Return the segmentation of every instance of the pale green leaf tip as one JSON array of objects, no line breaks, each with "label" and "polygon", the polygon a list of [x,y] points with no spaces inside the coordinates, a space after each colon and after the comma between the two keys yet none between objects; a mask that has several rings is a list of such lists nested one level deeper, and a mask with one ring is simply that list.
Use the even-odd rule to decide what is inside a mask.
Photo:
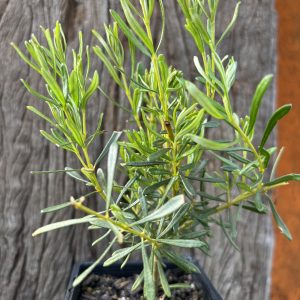
[{"label": "pale green leaf tip", "polygon": [[32,233],[32,237],[35,237],[40,234],[39,231],[40,230],[36,230]]}]

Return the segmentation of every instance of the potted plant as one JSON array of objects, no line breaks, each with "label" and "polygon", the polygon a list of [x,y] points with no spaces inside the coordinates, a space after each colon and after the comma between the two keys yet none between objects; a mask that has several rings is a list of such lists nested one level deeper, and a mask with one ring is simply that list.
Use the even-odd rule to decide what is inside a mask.
[{"label": "potted plant", "polygon": [[[87,128],[87,113],[90,108],[90,101],[98,89],[109,98],[99,85],[99,77],[96,69],[91,76],[90,51],[87,46],[84,50],[82,34],[79,32],[79,50],[72,50],[73,64],[67,64],[68,49],[61,25],[57,23],[52,35],[49,29],[42,28],[45,38],[45,44],[40,43],[34,35],[25,45],[31,60],[13,43],[13,46],[25,62],[42,77],[45,83],[46,93],[36,91],[27,82],[21,80],[30,93],[48,104],[50,114],[46,115],[32,106],[26,107],[48,122],[52,128],[48,132],[41,130],[42,135],[61,149],[74,153],[82,167],[53,171],[39,171],[34,173],[63,172],[87,185],[87,193],[62,204],[44,209],[42,213],[49,213],[70,207],[80,210],[85,214],[82,218],[67,220],[44,226],[34,232],[33,236],[63,227],[84,223],[88,224],[90,229],[99,230],[99,237],[93,244],[101,242],[106,236],[111,235],[112,239],[98,259],[76,278],[72,285],[76,286],[103,261],[104,268],[122,260],[121,268],[129,266],[129,258],[140,252],[143,261],[132,288],[137,288],[142,285],[144,297],[149,300],[154,299],[159,295],[171,297],[171,288],[166,275],[166,261],[189,273],[201,273],[197,265],[178,252],[177,248],[197,248],[205,253],[209,252],[209,241],[212,223],[221,226],[229,240],[235,245],[237,218],[244,209],[265,215],[270,209],[279,228],[287,238],[291,240],[291,234],[276,211],[269,192],[294,180],[300,180],[300,175],[290,174],[275,179],[275,170],[282,153],[266,146],[269,137],[279,120],[290,111],[292,105],[286,105],[278,109],[270,118],[258,145],[254,145],[255,125],[263,97],[272,80],[271,74],[264,77],[255,91],[248,116],[239,116],[233,110],[230,92],[236,77],[237,63],[232,56],[221,57],[218,50],[233,27],[237,18],[239,7],[238,3],[230,23],[217,41],[215,33],[215,22],[218,6],[218,0],[178,0],[186,21],[185,27],[195,41],[199,54],[194,59],[195,67],[199,74],[192,83],[186,79],[182,72],[168,65],[166,57],[159,52],[165,25],[165,13],[163,0],[139,0],[134,6],[130,0],[120,0],[124,16],[112,11],[113,24],[105,26],[105,37],[92,30],[99,44],[92,48],[116,83],[126,93],[134,126],[126,128],[121,132],[113,132],[108,142],[95,157],[88,148],[103,133],[102,126],[105,115],[100,114],[97,128]],[[157,42],[152,39],[151,20],[154,9],[159,9],[162,17],[161,39]],[[220,125],[230,127],[231,133],[227,140],[212,140],[207,138],[207,131],[220,131]],[[89,208],[87,198],[97,195],[97,201],[104,203],[105,209],[101,211]],[[115,175],[117,169],[125,173],[128,181],[124,184],[116,182]],[[219,161],[219,168],[211,170],[208,166],[208,160]],[[141,52],[145,57],[146,64],[137,61],[137,52]],[[106,256],[115,244],[122,246],[110,256]],[[107,173],[98,165],[107,158]],[[125,52],[129,56],[130,68],[126,68]],[[275,162],[269,175],[270,162],[275,156]],[[125,48],[119,36],[124,36],[127,42]],[[211,186],[217,191],[213,195]]]}]

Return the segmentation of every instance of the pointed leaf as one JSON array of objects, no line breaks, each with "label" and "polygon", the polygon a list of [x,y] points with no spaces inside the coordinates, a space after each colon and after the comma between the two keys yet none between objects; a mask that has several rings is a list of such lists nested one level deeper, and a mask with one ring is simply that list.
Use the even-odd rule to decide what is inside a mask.
[{"label": "pointed leaf", "polygon": [[300,181],[300,174],[287,174],[289,175],[282,176],[271,181],[264,184],[266,186],[271,186],[291,181]]},{"label": "pointed leaf", "polygon": [[237,142],[236,140],[232,142],[219,142],[210,140],[196,135],[188,134],[185,136],[189,138],[192,140],[196,143],[203,147],[204,149],[218,151],[223,151],[230,147],[231,147],[238,143]]},{"label": "pointed leaf", "polygon": [[121,259],[134,251],[141,246],[141,243],[139,243],[133,246],[121,249],[118,250],[114,252],[110,258],[106,260],[103,264],[104,267],[108,266]]},{"label": "pointed leaf", "polygon": [[111,145],[112,144],[117,141],[120,137],[122,133],[123,132],[120,132],[114,131],[112,135],[104,147],[98,158],[97,158],[95,162],[95,166],[97,166],[101,161],[106,154],[109,150]]},{"label": "pointed leaf", "polygon": [[71,202],[70,201],[65,203],[64,203],[48,207],[41,210],[41,213],[48,213],[60,210],[65,208],[71,206]]},{"label": "pointed leaf", "polygon": [[76,179],[77,180],[87,183],[89,182],[83,178],[78,172],[73,170],[72,168],[66,167],[65,168],[66,172],[67,171],[66,173],[70,176]]},{"label": "pointed leaf", "polygon": [[142,162],[136,161],[138,162],[132,162],[124,163],[120,164],[123,166],[132,167],[148,167],[152,166],[161,165],[167,164],[166,162],[160,161],[146,161]]},{"label": "pointed leaf", "polygon": [[144,54],[149,57],[151,57],[151,55],[149,51],[147,49],[140,41],[132,31],[126,24],[118,14],[113,10],[110,11],[110,12],[113,18],[117,23],[124,34],[132,44],[133,44]]},{"label": "pointed leaf", "polygon": [[252,131],[254,127],[259,110],[263,97],[265,94],[273,78],[273,75],[266,75],[262,80],[257,87],[256,91],[253,98],[250,109],[250,113],[249,115],[250,117],[248,129],[246,134],[249,135]]},{"label": "pointed leaf", "polygon": [[285,236],[290,240],[292,240],[292,237],[290,232],[285,224],[277,212],[274,204],[272,200],[269,195],[266,194],[268,200],[271,208],[274,219],[280,230],[284,235]]},{"label": "pointed leaf", "polygon": [[154,50],[152,42],[145,31],[143,29],[132,13],[131,9],[130,8],[130,2],[127,0],[120,0],[123,10],[124,13],[128,23],[131,28],[140,39],[143,43],[150,51],[152,54],[154,51]]},{"label": "pointed leaf", "polygon": [[40,117],[45,120],[53,126],[56,127],[56,125],[49,117],[45,115],[34,107],[32,106],[27,106],[26,108],[30,111],[31,111]]},{"label": "pointed leaf", "polygon": [[217,46],[221,45],[220,44],[224,39],[230,32],[235,25],[235,23],[236,23],[239,11],[239,7],[241,3],[242,2],[238,2],[235,8],[235,10],[232,18],[231,21],[221,36],[221,37],[217,43]]},{"label": "pointed leaf", "polygon": [[116,240],[116,236],[105,249],[101,256],[90,266],[79,275],[73,282],[72,286],[75,287],[79,285],[94,269],[101,261],[109,251],[115,242]]},{"label": "pointed leaf", "polygon": [[132,178],[125,184],[125,185],[122,189],[119,195],[118,196],[117,201],[116,199],[116,204],[118,204],[120,200],[121,200],[123,196],[127,191],[134,183],[138,178],[140,176],[136,176]]},{"label": "pointed leaf", "polygon": [[292,107],[292,105],[290,104],[288,104],[281,107],[277,110],[275,112],[271,117],[268,122],[262,139],[260,145],[260,149],[262,149],[267,141],[268,138],[274,128],[279,120],[283,118],[284,116],[288,114]]},{"label": "pointed leaf", "polygon": [[132,286],[131,291],[135,291],[141,284],[144,278],[144,271],[142,271],[138,276]]},{"label": "pointed leaf", "polygon": [[158,239],[157,241],[162,243],[174,246],[186,248],[200,248],[206,245],[205,243],[198,240],[194,240],[174,239]]},{"label": "pointed leaf", "polygon": [[33,232],[32,236],[36,236],[43,233],[58,229],[74,225],[78,224],[87,223],[91,221],[94,217],[88,216],[85,217],[77,219],[72,219],[54,223],[46,225],[42,227]]},{"label": "pointed leaf", "polygon": [[82,103],[82,107],[85,108],[87,103],[90,98],[94,93],[96,91],[99,84],[99,76],[97,71],[95,71],[93,77],[93,78],[89,87],[82,99],[81,101]]},{"label": "pointed leaf", "polygon": [[185,202],[184,197],[184,195],[178,195],[169,200],[168,201],[168,202],[155,211],[149,214],[149,215],[142,219],[134,223],[135,225],[160,219],[174,212],[180,208]]},{"label": "pointed leaf", "polygon": [[113,182],[116,165],[118,154],[118,146],[117,142],[115,142],[111,144],[109,151],[107,165],[107,192],[106,209],[108,209],[110,204],[112,193],[113,186]]},{"label": "pointed leaf", "polygon": [[177,225],[186,213],[190,207],[190,204],[186,203],[176,212],[171,220],[167,226],[159,236],[160,237],[164,236],[166,234],[176,225]]},{"label": "pointed leaf", "polygon": [[207,112],[209,114],[214,117],[218,119],[226,119],[226,116],[224,108],[217,102],[211,99],[207,96],[194,85],[193,83],[186,81],[186,87],[188,91],[191,95]]},{"label": "pointed leaf", "polygon": [[200,272],[197,266],[195,265],[190,261],[186,259],[185,259],[180,255],[169,249],[162,249],[162,248],[158,250],[162,253],[162,255],[165,257],[171,262],[178,266],[179,268],[188,273],[200,273]]},{"label": "pointed leaf", "polygon": [[144,285],[144,295],[145,299],[150,300],[155,300],[155,289],[154,282],[151,269],[150,270],[150,265],[149,260],[147,256],[145,246],[143,241],[142,244],[142,257],[143,261]]},{"label": "pointed leaf", "polygon": [[100,242],[101,241],[111,233],[111,230],[108,230],[107,232],[97,239],[93,241],[92,246],[93,246]]},{"label": "pointed leaf", "polygon": [[163,290],[167,297],[171,297],[171,293],[168,281],[164,271],[160,262],[158,261],[157,263],[159,276],[160,278],[161,285],[163,289]]}]

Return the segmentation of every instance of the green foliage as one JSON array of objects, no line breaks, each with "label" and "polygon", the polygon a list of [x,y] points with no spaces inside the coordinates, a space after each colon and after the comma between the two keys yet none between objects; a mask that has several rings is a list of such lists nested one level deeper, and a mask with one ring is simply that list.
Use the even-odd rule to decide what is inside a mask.
[{"label": "green foliage", "polygon": [[[211,235],[210,226],[214,223],[222,227],[224,233],[233,246],[237,249],[238,220],[244,209],[261,214],[268,212],[263,197],[271,190],[292,180],[300,180],[300,175],[294,174],[273,178],[281,153],[278,156],[270,179],[266,171],[277,148],[266,148],[267,141],[278,121],[290,111],[291,106],[287,105],[277,110],[270,118],[258,148],[253,142],[255,135],[255,126],[263,98],[271,82],[272,75],[265,76],[256,89],[248,116],[239,116],[234,112],[230,91],[236,79],[237,62],[231,56],[220,57],[218,49],[236,22],[240,3],[236,7],[232,19],[217,42],[215,30],[218,0],[178,0],[186,21],[185,27],[194,40],[199,52],[194,62],[199,75],[194,82],[186,81],[183,73],[168,65],[166,57],[159,53],[165,22],[163,1],[141,0],[136,7],[128,0],[120,0],[124,17],[111,10],[114,24],[104,26],[105,33],[102,37],[96,30],[92,31],[99,44],[93,47],[93,51],[103,64],[114,81],[124,92],[129,102],[131,115],[135,122],[135,128],[112,133],[110,139],[93,160],[90,156],[89,147],[104,131],[105,115],[100,114],[97,127],[93,130],[87,128],[87,112],[90,108],[89,103],[99,89],[107,96],[101,88],[97,71],[90,72],[90,48],[83,49],[83,36],[79,33],[79,49],[72,51],[73,62],[70,66],[67,61],[69,53],[61,25],[57,23],[52,35],[49,29],[42,29],[45,39],[41,44],[34,35],[25,45],[29,58],[15,45],[13,45],[20,57],[44,79],[46,93],[34,90],[27,81],[22,81],[26,89],[34,96],[45,102],[49,109],[49,116],[29,105],[28,109],[50,124],[50,131],[41,130],[41,134],[52,143],[65,150],[74,153],[81,165],[80,170],[67,167],[63,170],[43,171],[34,172],[44,174],[63,172],[92,189],[90,193],[76,199],[44,209],[43,213],[50,213],[72,206],[86,213],[86,217],[64,221],[44,226],[36,231],[34,235],[81,223],[89,223],[89,229],[99,230],[99,236],[92,245],[102,241],[110,232],[114,237],[98,260],[75,281],[74,285],[79,284],[98,262],[102,261],[114,243],[123,244],[123,248],[114,252],[103,264],[108,265],[122,259],[125,265],[133,252],[141,252],[145,268],[133,285],[133,290],[144,282],[144,294],[147,299],[154,299],[159,285],[169,297],[171,288],[166,279],[163,260],[167,259],[188,272],[198,272],[197,267],[176,252],[176,247],[197,248],[207,254],[209,250],[208,241]],[[155,6],[160,10],[163,22],[160,42],[156,44],[152,38],[151,20]],[[95,193],[105,204],[105,211],[97,212],[84,204],[87,197]],[[220,130],[220,125],[228,127],[233,134],[226,140],[209,140],[207,133]],[[268,198],[271,210],[281,231],[291,240],[291,235],[276,211],[274,203]],[[120,168],[129,178],[123,187],[117,183],[114,175]],[[136,56],[137,50],[147,57],[146,64],[138,62]],[[207,168],[209,159],[215,161],[220,167],[213,170]],[[98,166],[107,155],[107,174]],[[125,57],[129,57],[131,69],[126,68],[127,62]],[[125,37],[129,48],[124,48],[122,42]],[[215,194],[208,193],[213,186]],[[221,217],[216,216],[225,210]]]}]

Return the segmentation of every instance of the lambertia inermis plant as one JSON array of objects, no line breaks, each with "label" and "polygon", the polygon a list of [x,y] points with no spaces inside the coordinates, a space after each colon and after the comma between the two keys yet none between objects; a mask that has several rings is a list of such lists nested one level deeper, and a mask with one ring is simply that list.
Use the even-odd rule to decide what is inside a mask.
[{"label": "lambertia inermis plant", "polygon": [[[25,87],[32,95],[48,105],[48,115],[33,106],[26,107],[31,111],[49,123],[50,131],[39,131],[49,141],[65,151],[72,152],[81,164],[80,168],[61,167],[63,170],[37,171],[33,173],[64,172],[88,187],[86,193],[61,204],[43,209],[42,213],[52,213],[59,210],[76,208],[84,213],[83,217],[47,225],[36,230],[34,236],[56,229],[86,222],[89,229],[99,230],[99,237],[94,244],[103,242],[107,235],[113,237],[95,263],[74,281],[75,287],[102,261],[105,267],[122,259],[124,266],[133,254],[140,253],[143,261],[143,271],[137,278],[132,290],[143,284],[145,299],[154,300],[160,287],[167,297],[171,294],[164,270],[165,261],[171,262],[187,272],[198,272],[197,266],[176,251],[176,247],[197,249],[209,254],[209,240],[213,223],[221,226],[229,240],[236,248],[237,222],[244,209],[266,215],[270,209],[280,230],[289,240],[293,237],[276,211],[271,195],[273,189],[286,185],[293,180],[300,180],[300,175],[290,174],[276,178],[275,173],[282,151],[266,146],[270,135],[278,123],[291,109],[291,104],[280,107],[271,115],[263,133],[255,132],[256,122],[264,95],[272,81],[272,75],[265,76],[258,85],[253,97],[248,115],[240,116],[234,112],[231,96],[231,89],[236,80],[237,63],[232,56],[219,56],[223,40],[229,35],[237,20],[240,3],[237,4],[231,21],[219,39],[216,38],[216,20],[219,0],[177,0],[185,19],[185,28],[195,43],[198,53],[193,59],[197,76],[193,82],[185,79],[189,76],[169,65],[167,59],[160,51],[165,29],[165,8],[162,0],[120,0],[123,16],[111,9],[112,24],[105,26],[105,34],[101,35],[93,29],[95,47],[84,47],[82,33],[79,33],[79,50],[69,51],[61,25],[58,21],[53,31],[42,28],[45,40],[39,41],[34,35],[25,44],[25,53],[12,43],[19,56],[45,81],[46,93],[36,91],[28,82],[21,80]],[[87,112],[93,108],[92,101],[97,101],[96,96],[99,91],[105,94],[106,87],[101,85],[98,73],[90,63],[90,54],[97,56],[120,89],[125,93],[134,125],[119,132],[112,132],[107,144],[95,155],[89,148],[104,132],[105,114],[100,114],[97,128],[91,129],[87,126]],[[162,22],[160,40],[154,42],[151,21],[154,10],[160,10]],[[226,126],[233,133],[225,140],[213,140],[208,138],[208,131],[219,131],[221,126]],[[104,211],[96,211],[87,206],[86,199],[91,196],[104,204]],[[118,167],[126,174],[127,182],[117,182],[115,174]],[[220,161],[215,169],[208,168],[209,160]],[[107,172],[103,171],[99,164],[107,159]],[[107,256],[115,244],[121,245],[120,249]],[[144,64],[137,60],[141,53],[144,57]],[[67,63],[68,55],[72,55],[72,64]],[[126,47],[120,40],[126,40]]]}]

